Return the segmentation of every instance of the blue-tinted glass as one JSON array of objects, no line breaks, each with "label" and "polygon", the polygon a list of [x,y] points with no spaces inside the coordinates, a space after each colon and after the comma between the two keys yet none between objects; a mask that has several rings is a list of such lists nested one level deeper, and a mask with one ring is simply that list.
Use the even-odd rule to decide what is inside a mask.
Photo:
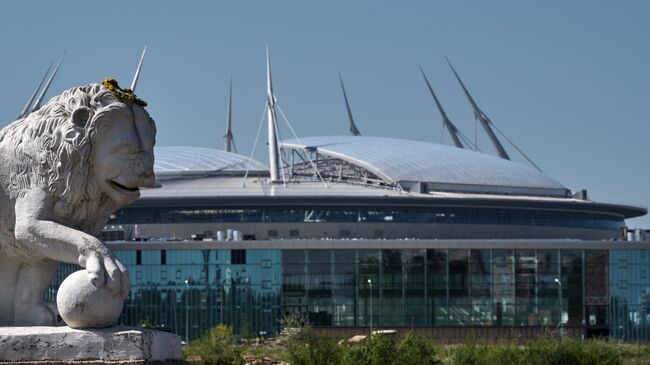
[{"label": "blue-tinted glass", "polygon": [[493,320],[495,325],[505,325],[503,326],[513,325],[515,321],[515,295],[514,260],[514,254],[513,250],[492,250],[492,271],[493,293]]},{"label": "blue-tinted glass", "polygon": [[628,341],[650,341],[650,250],[622,250],[611,250],[609,259],[610,267],[610,285],[609,289],[610,297],[610,332],[616,338]]}]

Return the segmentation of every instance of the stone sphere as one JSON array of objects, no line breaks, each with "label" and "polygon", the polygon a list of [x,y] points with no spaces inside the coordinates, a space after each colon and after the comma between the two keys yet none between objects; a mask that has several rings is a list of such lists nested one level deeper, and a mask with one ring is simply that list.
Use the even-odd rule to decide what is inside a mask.
[{"label": "stone sphere", "polygon": [[87,271],[83,270],[79,270],[68,276],[60,286],[57,295],[57,307],[62,318],[69,327],[74,328],[99,328],[112,326],[116,325],[118,318],[122,311],[124,300],[118,296],[114,296],[104,287],[98,288],[92,285],[89,281]]}]

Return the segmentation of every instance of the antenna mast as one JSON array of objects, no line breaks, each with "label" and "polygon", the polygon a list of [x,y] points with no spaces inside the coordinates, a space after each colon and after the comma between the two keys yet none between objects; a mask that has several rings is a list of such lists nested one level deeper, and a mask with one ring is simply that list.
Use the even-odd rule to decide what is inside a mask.
[{"label": "antenna mast", "polygon": [[280,178],[279,151],[277,138],[276,113],[275,109],[276,103],[275,97],[273,93],[270,57],[270,48],[267,42],[266,49],[267,77],[267,105],[268,127],[268,141],[270,170],[271,182],[273,183],[281,181]]},{"label": "antenna mast", "polygon": [[226,133],[224,136],[225,141],[224,150],[228,152],[232,152],[233,144],[232,121],[232,78],[230,79],[229,88],[228,106],[227,111],[227,126]]},{"label": "antenna mast", "polygon": [[454,68],[448,58],[446,58],[447,62],[449,65],[457,80],[460,84],[469,101],[473,108],[475,117],[480,122],[491,141],[497,151],[499,156],[504,159],[510,160],[509,156],[493,131],[491,127],[493,124],[486,114],[481,111],[474,100],[469,93],[467,89]]},{"label": "antenna mast", "polygon": [[339,72],[339,78],[342,91],[345,103],[347,113],[350,126],[349,125],[349,130],[352,136],[360,136],[361,134],[356,125],[354,121],[346,92],[341,75]]},{"label": "antenna mast", "polygon": [[419,67],[425,82],[434,100],[441,115],[442,119],[443,125],[448,131],[452,139],[455,146],[459,148],[464,148],[459,136],[459,132],[455,125],[450,121],[445,112],[443,108],[431,86],[428,79],[423,71],[422,67]]},{"label": "antenna mast", "polygon": [[139,80],[140,74],[145,56],[147,48],[147,44],[145,44],[144,48],[135,73],[130,89],[134,92],[135,92],[138,80]]}]

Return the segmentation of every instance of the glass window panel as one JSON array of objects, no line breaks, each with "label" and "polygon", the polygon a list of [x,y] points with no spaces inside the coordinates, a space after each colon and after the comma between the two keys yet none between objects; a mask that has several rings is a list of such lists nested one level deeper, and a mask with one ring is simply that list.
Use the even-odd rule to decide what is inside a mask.
[{"label": "glass window panel", "polygon": [[311,249],[306,251],[307,253],[307,258],[310,263],[330,263],[332,260],[332,254],[331,250],[319,250]]},{"label": "glass window panel", "polygon": [[470,250],[470,286],[471,302],[470,311],[472,324],[477,325],[488,325],[492,323],[492,310],[491,285],[492,281],[491,268],[491,250]]},{"label": "glass window panel", "polygon": [[450,324],[455,325],[468,325],[471,323],[469,295],[469,250],[449,250],[448,266],[449,304],[449,312],[448,319]]},{"label": "glass window panel", "polygon": [[[371,312],[374,326],[379,324],[377,315],[380,307],[379,296],[380,250],[368,250],[364,249],[357,252],[358,258],[358,278],[359,286],[358,290],[357,317],[357,326],[370,326]],[[369,284],[368,280],[372,281]]]},{"label": "glass window panel", "polygon": [[282,250],[282,262],[283,264],[287,264],[292,263],[290,264],[304,263],[305,261],[305,250],[299,249],[294,250],[290,249],[288,250]]},{"label": "glass window panel", "polygon": [[430,325],[446,325],[448,322],[448,275],[447,250],[427,250],[427,276],[429,303]]},{"label": "glass window panel", "polygon": [[561,265],[562,287],[562,321],[571,324],[585,324],[583,316],[584,311],[583,290],[583,251],[579,250],[561,250]]},{"label": "glass window panel", "polygon": [[514,283],[514,254],[513,250],[492,250],[492,278],[493,284],[492,288],[493,294],[493,320],[495,325],[513,325],[515,320],[514,315],[515,290]]},{"label": "glass window panel", "polygon": [[427,316],[425,292],[425,262],[426,250],[409,249],[403,251],[404,273],[405,280],[404,285],[404,318],[403,325],[410,326],[418,326],[425,325]]}]

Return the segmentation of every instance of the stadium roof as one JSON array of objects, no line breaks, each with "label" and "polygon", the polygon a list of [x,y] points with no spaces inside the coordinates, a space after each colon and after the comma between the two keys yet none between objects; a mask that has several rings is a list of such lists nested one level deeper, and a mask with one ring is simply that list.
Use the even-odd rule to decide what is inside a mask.
[{"label": "stadium roof", "polygon": [[440,144],[390,138],[357,136],[327,136],[296,139],[283,142],[283,148],[316,152],[324,156],[335,158],[366,169],[388,183],[399,184],[403,182],[415,182],[426,183],[429,190],[440,190],[494,193],[543,195],[565,195],[569,192],[562,184],[533,168],[514,162],[486,154]]},{"label": "stadium roof", "polygon": [[169,175],[191,173],[228,172],[249,170],[254,171],[265,171],[269,169],[263,164],[257,161],[241,155],[211,148],[174,146],[172,147],[156,147],[154,152],[155,156],[155,160],[154,169],[156,174]]}]

